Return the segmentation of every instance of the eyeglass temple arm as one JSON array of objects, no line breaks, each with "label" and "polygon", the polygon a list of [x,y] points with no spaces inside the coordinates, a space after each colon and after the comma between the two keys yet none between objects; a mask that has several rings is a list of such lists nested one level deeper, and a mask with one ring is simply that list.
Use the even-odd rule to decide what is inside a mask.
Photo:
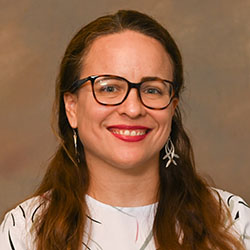
[{"label": "eyeglass temple arm", "polygon": [[93,80],[93,76],[92,78],[91,76],[80,80],[77,80],[74,82],[73,83],[69,90],[67,91],[71,92],[74,92],[78,89],[86,82],[89,80],[93,81],[91,80]]}]

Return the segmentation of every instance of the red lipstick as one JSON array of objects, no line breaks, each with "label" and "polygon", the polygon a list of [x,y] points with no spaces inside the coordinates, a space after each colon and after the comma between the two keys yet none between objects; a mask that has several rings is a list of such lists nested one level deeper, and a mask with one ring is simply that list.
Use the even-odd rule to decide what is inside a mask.
[{"label": "red lipstick", "polygon": [[109,126],[108,129],[115,137],[121,140],[128,142],[137,142],[143,140],[148,134],[151,130],[150,128],[143,126],[137,125],[133,126],[127,125],[112,125],[114,126]]}]

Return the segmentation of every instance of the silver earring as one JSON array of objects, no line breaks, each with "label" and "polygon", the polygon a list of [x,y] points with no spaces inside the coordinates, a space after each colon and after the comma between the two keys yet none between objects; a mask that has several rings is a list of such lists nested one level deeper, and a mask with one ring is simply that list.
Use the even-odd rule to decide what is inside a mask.
[{"label": "silver earring", "polygon": [[73,139],[75,151],[75,154],[77,158],[78,164],[80,162],[78,150],[77,145],[77,134],[74,128],[73,130]]},{"label": "silver earring", "polygon": [[175,165],[177,165],[176,160],[175,162],[174,157],[176,158],[180,158],[179,157],[176,153],[175,155],[175,150],[174,145],[170,137],[169,136],[167,143],[165,145],[165,150],[166,154],[163,158],[164,161],[167,157],[168,159],[165,167],[167,168],[172,162]]}]

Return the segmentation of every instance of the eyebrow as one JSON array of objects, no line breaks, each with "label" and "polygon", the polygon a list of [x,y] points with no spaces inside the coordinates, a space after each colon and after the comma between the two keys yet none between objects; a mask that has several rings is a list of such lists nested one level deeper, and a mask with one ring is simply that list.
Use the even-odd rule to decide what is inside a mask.
[{"label": "eyebrow", "polygon": [[142,81],[149,81],[159,79],[163,79],[163,80],[165,79],[157,76],[144,76],[146,77],[142,77],[141,80]]}]

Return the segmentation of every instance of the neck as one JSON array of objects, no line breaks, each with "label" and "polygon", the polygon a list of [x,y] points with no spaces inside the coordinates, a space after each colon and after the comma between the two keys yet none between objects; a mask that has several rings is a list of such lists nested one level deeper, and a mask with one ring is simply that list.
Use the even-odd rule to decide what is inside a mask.
[{"label": "neck", "polygon": [[113,206],[128,207],[142,206],[154,203],[157,201],[157,194],[159,186],[159,181],[158,160],[157,164],[153,163],[149,164],[139,167],[126,169],[109,166],[105,163],[92,165],[93,164],[88,164],[88,167],[90,175],[90,183],[88,191],[89,195],[99,201]]}]

